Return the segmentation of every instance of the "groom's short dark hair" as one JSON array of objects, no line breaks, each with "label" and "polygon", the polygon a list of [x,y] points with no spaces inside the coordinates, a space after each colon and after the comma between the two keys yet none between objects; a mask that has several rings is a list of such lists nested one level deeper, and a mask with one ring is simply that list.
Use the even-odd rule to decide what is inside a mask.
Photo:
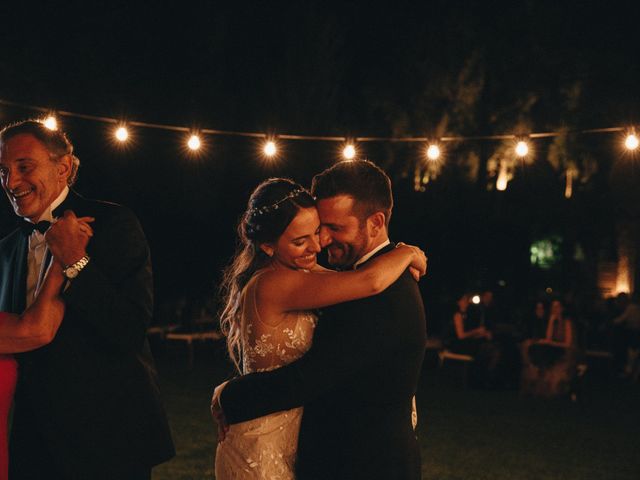
[{"label": "groom's short dark hair", "polygon": [[346,195],[354,197],[356,214],[361,222],[377,211],[382,211],[385,215],[388,228],[393,206],[393,199],[391,181],[385,172],[373,163],[367,160],[359,160],[357,161],[342,161],[313,177],[311,192],[316,199],[320,200],[340,195]]}]

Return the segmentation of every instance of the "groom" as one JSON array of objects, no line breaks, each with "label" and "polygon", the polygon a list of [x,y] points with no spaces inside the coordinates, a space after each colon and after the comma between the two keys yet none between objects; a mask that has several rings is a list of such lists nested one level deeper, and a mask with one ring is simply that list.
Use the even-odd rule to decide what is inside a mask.
[{"label": "groom", "polygon": [[[167,421],[160,401],[155,370],[146,339],[146,328],[152,313],[152,278],[149,250],[140,224],[132,212],[122,206],[85,199],[69,188],[76,178],[79,161],[73,154],[73,147],[63,132],[50,130],[35,120],[8,126],[0,132],[0,178],[5,192],[17,215],[24,219],[22,227],[0,241],[0,311],[21,312],[33,299],[52,253],[66,265],[67,284],[64,291],[65,317],[54,340],[43,348],[18,356],[19,374],[10,446],[10,476],[11,480],[42,479],[55,480],[88,479],[149,480],[152,466],[173,457],[174,450]],[[93,217],[94,236],[85,251],[86,242],[78,241],[76,215]],[[46,231],[46,222],[56,222]]]},{"label": "groom", "polygon": [[[271,372],[250,374],[231,380],[214,401],[230,425],[278,411],[304,406],[297,453],[296,478],[301,480],[314,479],[392,479],[413,480],[421,477],[420,451],[412,425],[412,398],[416,391],[426,340],[424,307],[417,285],[408,270],[382,294],[322,309],[310,351],[299,360]],[[382,170],[369,161],[340,162],[313,179],[312,193],[316,198],[321,221],[321,241],[328,251],[329,263],[340,269],[356,268],[377,255],[394,248],[387,235],[393,204],[390,180]]]}]

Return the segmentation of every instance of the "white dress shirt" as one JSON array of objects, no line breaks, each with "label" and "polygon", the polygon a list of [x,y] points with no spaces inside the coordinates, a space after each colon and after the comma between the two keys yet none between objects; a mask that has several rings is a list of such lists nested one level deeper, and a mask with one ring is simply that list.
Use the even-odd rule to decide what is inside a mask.
[{"label": "white dress shirt", "polygon": [[[33,302],[39,290],[45,272],[48,267],[47,262],[44,261],[48,250],[46,246],[44,235],[37,230],[34,230],[29,237],[28,258],[28,269],[26,291],[26,306],[29,307]],[[70,190],[66,186],[56,199],[35,222],[45,221],[54,222],[53,212],[66,198]]]},{"label": "white dress shirt", "polygon": [[381,250],[391,243],[389,239],[387,239],[387,240],[366,254],[362,257],[354,264],[353,269],[355,270],[358,266],[362,264],[368,260],[379,251]]}]

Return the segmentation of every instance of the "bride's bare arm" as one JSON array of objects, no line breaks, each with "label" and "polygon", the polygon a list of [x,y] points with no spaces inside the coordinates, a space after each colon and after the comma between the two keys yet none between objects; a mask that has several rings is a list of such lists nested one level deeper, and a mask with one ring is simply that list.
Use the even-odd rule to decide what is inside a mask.
[{"label": "bride's bare arm", "polygon": [[43,286],[33,304],[20,315],[14,314],[7,314],[0,323],[0,353],[19,353],[32,350],[50,343],[53,339],[62,321],[64,313],[64,304],[59,296],[64,280],[61,267],[58,262],[53,262],[47,273]]},{"label": "bride's bare arm", "polygon": [[399,278],[408,267],[412,266],[424,273],[426,269],[426,256],[419,248],[407,245],[400,245],[395,249],[368,262],[359,269],[341,272],[327,271],[317,271],[307,272],[292,270],[275,270],[264,274],[258,285],[258,295],[262,305],[268,305],[282,311],[313,309],[375,295],[383,291]]},{"label": "bride's bare arm", "polygon": [[[48,270],[42,286],[35,300],[21,315],[7,314],[0,322],[0,353],[19,353],[36,349],[50,343],[54,338],[63,319],[65,307],[60,295],[65,279],[59,259],[55,258]],[[66,219],[67,223],[71,222],[76,224],[75,232],[82,240],[85,248],[93,234],[93,230],[89,224],[94,221],[94,217],[76,217],[74,214],[72,219]],[[69,215],[65,211],[65,218]]]}]

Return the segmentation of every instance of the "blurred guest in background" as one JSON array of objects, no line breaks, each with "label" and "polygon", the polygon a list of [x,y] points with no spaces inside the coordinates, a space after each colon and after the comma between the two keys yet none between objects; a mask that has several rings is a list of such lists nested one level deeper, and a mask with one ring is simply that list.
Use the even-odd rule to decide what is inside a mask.
[{"label": "blurred guest in background", "polygon": [[523,334],[525,339],[542,339],[546,337],[547,319],[546,307],[544,302],[540,300],[535,303],[533,313],[528,317],[525,325]]},{"label": "blurred guest in background", "polygon": [[628,377],[635,381],[638,379],[640,372],[640,365],[638,359],[640,351],[640,314],[639,295],[636,291],[633,296],[622,293],[618,295],[619,304],[623,312],[612,320],[616,338],[618,365],[623,365],[621,372],[623,376]]},{"label": "blurred guest in background", "polygon": [[521,387],[522,393],[545,397],[552,397],[564,395],[570,393],[576,372],[577,350],[575,346],[575,330],[572,319],[564,315],[563,303],[559,300],[555,300],[551,303],[545,338],[537,340],[528,340],[523,343],[522,351],[523,355],[523,369]]},{"label": "blurred guest in background", "polygon": [[471,384],[480,387],[492,387],[495,383],[496,368],[498,361],[499,353],[492,341],[492,334],[481,322],[481,316],[470,314],[470,299],[467,293],[460,295],[456,303],[456,309],[453,315],[447,342],[448,347],[452,352],[472,356],[474,361],[470,377]]}]

